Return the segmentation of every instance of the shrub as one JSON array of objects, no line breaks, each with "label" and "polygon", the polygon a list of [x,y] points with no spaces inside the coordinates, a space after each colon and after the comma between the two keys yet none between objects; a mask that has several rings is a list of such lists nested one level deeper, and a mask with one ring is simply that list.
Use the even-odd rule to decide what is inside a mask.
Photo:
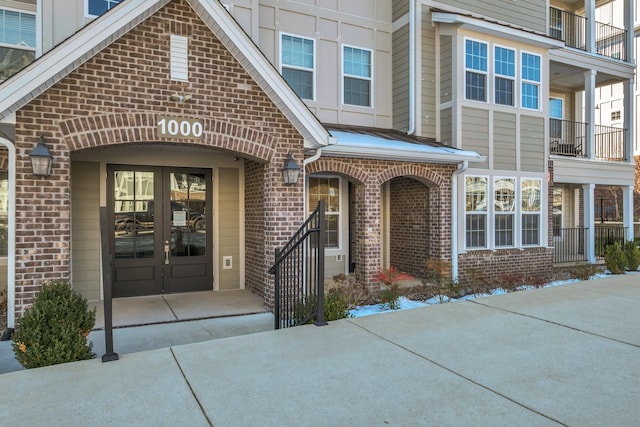
[{"label": "shrub", "polygon": [[624,251],[627,262],[627,269],[631,271],[637,271],[640,266],[640,250],[637,245],[634,241],[627,241],[624,246]]},{"label": "shrub", "polygon": [[327,321],[331,321],[351,317],[349,310],[349,304],[338,289],[335,288],[328,291],[325,295],[324,307],[325,319]]},{"label": "shrub", "polygon": [[594,275],[598,273],[602,272],[602,268],[597,265],[584,262],[583,263],[579,263],[572,267],[569,272],[572,277],[582,280],[588,280]]},{"label": "shrub", "polygon": [[615,242],[615,243],[606,247],[605,252],[605,264],[608,270],[613,274],[620,274],[624,273],[627,267],[627,259],[620,242]]},{"label": "shrub", "polygon": [[382,270],[374,277],[386,287],[381,294],[382,305],[394,310],[399,308],[400,286],[401,282],[415,279],[410,275],[400,271],[393,267],[389,267],[389,269]]},{"label": "shrub", "polygon": [[88,340],[88,336],[95,323],[95,310],[89,310],[87,300],[72,289],[66,281],[55,281],[43,285],[41,291],[36,295],[33,305],[27,309],[17,323],[15,332],[12,338],[12,347],[18,361],[26,368],[33,368],[93,358],[92,343]]}]

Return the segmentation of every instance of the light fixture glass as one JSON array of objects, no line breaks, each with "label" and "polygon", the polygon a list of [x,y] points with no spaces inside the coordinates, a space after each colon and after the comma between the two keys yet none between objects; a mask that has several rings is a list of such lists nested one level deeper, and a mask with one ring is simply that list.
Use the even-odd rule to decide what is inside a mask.
[{"label": "light fixture glass", "polygon": [[297,184],[299,177],[300,172],[300,168],[296,161],[293,159],[291,151],[290,153],[289,151],[287,159],[284,162],[282,171],[284,183],[289,185],[293,184]]},{"label": "light fixture glass", "polygon": [[44,137],[41,135],[39,141],[37,145],[32,151],[29,155],[31,160],[32,170],[33,174],[37,176],[48,176],[51,174],[52,162],[53,158],[50,152],[46,146],[44,141]]}]

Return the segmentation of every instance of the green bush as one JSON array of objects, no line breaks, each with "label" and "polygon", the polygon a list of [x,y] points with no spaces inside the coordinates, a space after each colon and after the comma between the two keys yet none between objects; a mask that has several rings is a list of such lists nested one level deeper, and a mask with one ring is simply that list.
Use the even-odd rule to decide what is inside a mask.
[{"label": "green bush", "polygon": [[327,321],[331,321],[351,317],[348,301],[342,296],[338,289],[330,289],[325,295],[324,307],[325,319]]},{"label": "green bush", "polygon": [[605,264],[608,270],[613,274],[621,274],[625,272],[627,267],[627,258],[619,241],[615,243],[606,247],[605,254]]},{"label": "green bush", "polygon": [[70,285],[64,281],[55,281],[43,285],[41,291],[36,295],[33,305],[27,309],[17,323],[15,332],[12,337],[12,346],[17,360],[26,368],[33,368],[93,358],[92,343],[88,340],[88,336],[95,323],[95,310],[89,310],[86,299],[71,289]]},{"label": "green bush", "polygon": [[585,262],[581,262],[570,268],[569,273],[572,277],[582,280],[588,280],[594,275],[602,272],[602,268],[598,265],[592,264]]},{"label": "green bush", "polygon": [[624,252],[626,257],[627,263],[627,269],[631,271],[637,271],[640,266],[640,250],[637,245],[634,241],[627,241],[624,246]]}]

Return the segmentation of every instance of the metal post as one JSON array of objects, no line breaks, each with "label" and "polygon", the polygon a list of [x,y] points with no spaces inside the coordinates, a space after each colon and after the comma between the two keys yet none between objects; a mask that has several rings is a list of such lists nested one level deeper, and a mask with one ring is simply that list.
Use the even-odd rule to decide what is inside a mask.
[{"label": "metal post", "polygon": [[324,314],[324,280],[325,258],[325,242],[326,238],[325,231],[326,226],[325,221],[325,203],[321,199],[318,203],[318,232],[317,277],[318,284],[317,289],[318,294],[317,297],[318,304],[316,316],[316,321],[313,323],[317,326],[322,326],[327,325]]},{"label": "metal post", "polygon": [[275,260],[274,267],[275,265],[274,278],[274,290],[275,294],[274,298],[275,310],[275,322],[274,329],[280,329],[280,303],[281,305],[280,296],[280,266],[278,263],[279,256],[281,251],[277,248],[275,250]]},{"label": "metal post", "polygon": [[104,297],[104,317],[105,353],[102,357],[102,362],[114,361],[119,359],[118,354],[113,352],[112,310],[112,293],[111,266],[108,241],[109,223],[106,210],[106,207],[100,207],[100,220],[102,263],[103,279]]}]

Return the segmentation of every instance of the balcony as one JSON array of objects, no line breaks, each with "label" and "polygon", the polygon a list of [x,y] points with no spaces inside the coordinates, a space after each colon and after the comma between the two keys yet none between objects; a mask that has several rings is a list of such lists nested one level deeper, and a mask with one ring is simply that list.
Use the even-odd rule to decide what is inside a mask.
[{"label": "balcony", "polygon": [[3,81],[9,78],[31,63],[35,60],[35,50],[28,47],[16,46],[10,47],[4,46],[0,46],[0,81]]},{"label": "balcony", "polygon": [[[563,41],[566,46],[587,51],[587,31],[588,23],[585,17],[567,12],[557,8],[551,7],[550,12],[549,36],[555,39]],[[595,53],[607,57],[621,60],[626,62],[628,58],[627,39],[627,30],[595,21]]]},{"label": "balcony", "polygon": [[[587,158],[589,152],[586,146],[586,137],[589,127],[587,123],[576,122],[557,119],[550,119],[550,154],[570,157]],[[625,138],[626,130],[624,129],[598,125],[594,125],[594,156],[596,160],[617,161],[625,161],[626,157],[625,148]]]}]

